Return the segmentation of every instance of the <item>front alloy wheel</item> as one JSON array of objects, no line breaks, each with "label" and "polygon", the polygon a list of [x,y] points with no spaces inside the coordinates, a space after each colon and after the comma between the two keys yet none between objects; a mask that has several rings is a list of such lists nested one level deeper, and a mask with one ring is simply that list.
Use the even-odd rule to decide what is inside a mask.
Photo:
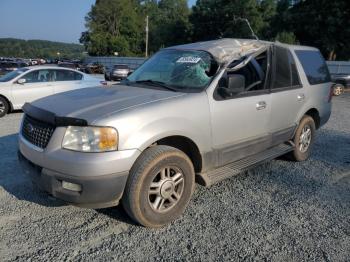
[{"label": "front alloy wheel", "polygon": [[151,183],[148,194],[149,194],[149,202],[153,210],[160,213],[169,211],[172,208],[178,203],[182,196],[184,188],[184,176],[179,168],[175,167],[165,167],[158,173],[156,175]]},{"label": "front alloy wheel", "polygon": [[188,156],[184,152],[172,147],[160,145],[153,146],[145,150],[139,157],[130,171],[128,179],[122,200],[124,208],[131,218],[140,224],[149,227],[159,227],[169,223],[182,215],[189,201],[194,190],[195,180],[195,175],[193,165]]}]

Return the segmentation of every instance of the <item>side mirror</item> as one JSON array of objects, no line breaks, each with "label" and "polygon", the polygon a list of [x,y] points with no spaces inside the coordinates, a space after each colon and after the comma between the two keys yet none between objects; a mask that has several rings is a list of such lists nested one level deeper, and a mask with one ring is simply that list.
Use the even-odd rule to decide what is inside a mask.
[{"label": "side mirror", "polygon": [[220,88],[219,90],[222,96],[225,97],[231,97],[237,94],[244,92],[245,88],[245,78],[243,75],[237,74],[230,74],[232,75],[228,75],[227,78],[225,86],[221,87]]},{"label": "side mirror", "polygon": [[17,83],[23,85],[25,82],[26,84],[26,79],[22,78],[18,80]]}]

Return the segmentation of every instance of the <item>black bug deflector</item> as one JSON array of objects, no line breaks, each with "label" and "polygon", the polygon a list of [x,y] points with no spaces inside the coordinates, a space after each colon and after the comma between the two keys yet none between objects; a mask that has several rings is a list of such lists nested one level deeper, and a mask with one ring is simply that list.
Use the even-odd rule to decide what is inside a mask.
[{"label": "black bug deflector", "polygon": [[57,127],[64,126],[87,126],[88,124],[87,120],[77,118],[67,117],[55,116],[57,115],[53,113],[48,111],[34,106],[26,102],[22,108],[25,113],[31,117],[42,121],[48,123]]}]

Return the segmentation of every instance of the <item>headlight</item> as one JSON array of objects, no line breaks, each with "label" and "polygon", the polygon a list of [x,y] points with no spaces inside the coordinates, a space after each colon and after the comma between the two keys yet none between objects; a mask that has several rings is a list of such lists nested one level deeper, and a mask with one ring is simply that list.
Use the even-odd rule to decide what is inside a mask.
[{"label": "headlight", "polygon": [[107,127],[87,127],[69,126],[67,129],[63,140],[62,147],[66,149],[83,152],[100,152],[113,151],[117,150],[118,144],[118,134],[115,128]]}]

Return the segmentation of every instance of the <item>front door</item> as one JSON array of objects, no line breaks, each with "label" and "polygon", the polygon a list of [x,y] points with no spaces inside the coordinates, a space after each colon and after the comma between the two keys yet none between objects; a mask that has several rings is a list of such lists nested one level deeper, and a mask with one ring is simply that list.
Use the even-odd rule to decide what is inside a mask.
[{"label": "front door", "polygon": [[[225,83],[225,80],[219,82],[219,86],[214,93],[214,99],[210,101],[210,106],[212,126],[212,135],[213,147],[218,155],[218,165],[221,166],[234,161],[262,151],[269,147],[270,141],[270,136],[268,127],[271,109],[271,97],[266,81],[268,72],[266,64],[267,57],[261,57],[261,59],[254,59],[245,67],[234,72],[233,74],[243,75],[245,79],[245,89],[242,93],[236,94],[231,97],[224,97],[219,94],[220,82]],[[222,79],[231,75],[229,74]]]},{"label": "front door", "polygon": [[43,70],[35,70],[31,71],[24,75],[21,79],[25,79],[25,83],[21,84],[17,83],[18,82],[13,83],[12,92],[13,102],[14,108],[21,108],[26,102],[30,102],[53,94],[53,88],[52,83],[50,78],[50,74],[49,70]]}]

